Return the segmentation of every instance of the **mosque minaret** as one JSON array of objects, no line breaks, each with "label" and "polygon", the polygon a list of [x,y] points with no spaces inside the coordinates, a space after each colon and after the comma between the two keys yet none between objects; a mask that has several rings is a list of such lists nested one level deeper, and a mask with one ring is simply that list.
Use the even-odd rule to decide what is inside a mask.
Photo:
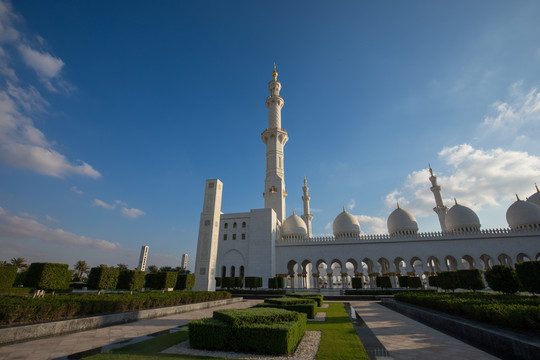
[{"label": "mosque minaret", "polygon": [[447,230],[445,218],[449,208],[443,204],[443,200],[441,194],[441,186],[437,184],[437,177],[433,173],[433,169],[429,165],[429,171],[431,175],[429,179],[433,186],[429,189],[433,192],[435,199],[436,205],[433,209],[435,213],[437,213],[441,227],[441,231],[445,232]]},{"label": "mosque minaret", "polygon": [[266,99],[266,103],[269,113],[269,122],[268,127],[261,135],[262,140],[266,146],[266,167],[265,190],[263,194],[265,201],[265,208],[271,208],[276,212],[277,218],[280,222],[284,221],[286,213],[285,197],[288,195],[285,189],[284,172],[284,153],[283,148],[288,139],[287,131],[281,128],[281,110],[284,104],[283,98],[279,95],[281,88],[281,84],[277,79],[278,74],[274,62],[274,69],[272,75],[273,79],[269,82],[268,87],[270,91],[270,96]]},{"label": "mosque minaret", "polygon": [[288,139],[287,131],[281,128],[281,111],[285,101],[280,95],[281,85],[277,78],[275,63],[272,78],[268,85],[270,93],[266,100],[269,116],[267,129],[260,135],[266,147],[266,171],[263,208],[257,208],[235,213],[225,213],[221,211],[223,185],[219,179],[210,179],[206,181],[200,222],[195,269],[195,290],[214,290],[218,277],[261,277],[265,288],[269,279],[278,276],[286,279],[286,287],[315,289],[328,288],[351,288],[353,277],[362,277],[364,287],[376,287],[376,276],[391,276],[396,284],[399,275],[415,275],[422,278],[426,287],[428,276],[440,271],[453,271],[459,269],[478,269],[485,271],[498,264],[510,266],[522,261],[540,260],[540,188],[525,201],[518,199],[507,210],[506,216],[509,227],[500,229],[481,229],[480,220],[473,210],[456,202],[451,208],[444,204],[437,178],[429,166],[431,187],[435,200],[434,210],[440,220],[441,232],[420,232],[417,221],[413,214],[397,205],[387,218],[388,234],[363,234],[357,217],[343,209],[331,223],[333,234],[313,235],[309,189],[305,176],[302,191],[303,213],[300,217],[293,211],[287,218],[285,200],[287,195],[284,178],[284,146]]},{"label": "mosque minaret", "polygon": [[311,223],[312,223],[313,216],[310,212],[310,206],[309,202],[311,197],[308,194],[309,188],[307,185],[307,181],[305,177],[304,178],[304,186],[302,187],[303,193],[304,194],[302,197],[303,203],[304,213],[301,217],[304,221],[306,223],[307,233],[308,238],[312,238],[312,227]]}]

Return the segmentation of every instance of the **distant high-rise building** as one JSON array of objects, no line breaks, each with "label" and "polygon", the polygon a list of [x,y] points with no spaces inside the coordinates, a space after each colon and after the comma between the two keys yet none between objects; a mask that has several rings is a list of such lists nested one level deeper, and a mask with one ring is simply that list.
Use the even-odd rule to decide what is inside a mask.
[{"label": "distant high-rise building", "polygon": [[181,268],[185,269],[187,268],[188,254],[184,254],[182,255],[181,264]]},{"label": "distant high-rise building", "polygon": [[144,246],[144,244],[141,248],[139,263],[138,268],[139,271],[145,271],[146,268],[147,258],[149,246]]}]

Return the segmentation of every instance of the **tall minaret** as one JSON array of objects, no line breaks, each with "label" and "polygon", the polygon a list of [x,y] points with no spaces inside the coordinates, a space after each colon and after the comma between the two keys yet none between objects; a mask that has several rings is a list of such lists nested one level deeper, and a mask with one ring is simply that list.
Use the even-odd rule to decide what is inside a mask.
[{"label": "tall minaret", "polygon": [[429,179],[432,183],[432,187],[430,188],[434,195],[436,204],[436,207],[433,208],[434,212],[436,212],[439,218],[440,225],[443,232],[447,231],[445,221],[445,217],[449,208],[444,205],[441,194],[441,186],[437,184],[437,177],[433,175],[433,170],[429,164],[429,171],[431,175]]},{"label": "tall minaret", "polygon": [[307,234],[308,238],[312,238],[312,228],[311,224],[313,217],[313,216],[310,212],[310,204],[309,206],[310,197],[308,194],[309,187],[307,185],[307,181],[305,177],[304,178],[304,185],[302,189],[304,194],[302,197],[304,210],[304,214],[301,217],[304,221],[306,225],[307,229]]},{"label": "tall minaret", "polygon": [[277,215],[277,219],[281,222],[284,222],[285,210],[285,198],[288,192],[285,190],[284,173],[284,155],[283,148],[288,139],[287,131],[281,128],[281,110],[284,104],[284,100],[279,94],[281,89],[281,85],[277,78],[278,74],[274,62],[274,69],[272,73],[273,79],[269,82],[268,87],[270,91],[270,95],[266,100],[266,105],[269,111],[269,123],[268,127],[261,135],[262,140],[266,145],[266,169],[265,190],[263,194],[265,201],[265,208],[273,208]]}]

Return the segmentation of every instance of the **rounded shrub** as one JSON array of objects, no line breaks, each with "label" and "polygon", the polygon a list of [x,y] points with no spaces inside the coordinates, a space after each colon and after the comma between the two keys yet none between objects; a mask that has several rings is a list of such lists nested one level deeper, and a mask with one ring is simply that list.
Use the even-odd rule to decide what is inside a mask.
[{"label": "rounded shrub", "polygon": [[502,292],[506,294],[513,294],[519,290],[519,281],[516,272],[513,268],[507,266],[501,265],[494,265],[491,269],[486,271],[485,278],[489,286],[492,290]]}]

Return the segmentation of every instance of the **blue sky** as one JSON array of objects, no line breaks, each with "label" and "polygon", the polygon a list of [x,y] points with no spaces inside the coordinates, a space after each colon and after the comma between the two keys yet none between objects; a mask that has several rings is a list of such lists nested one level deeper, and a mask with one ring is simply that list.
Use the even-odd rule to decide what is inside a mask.
[{"label": "blue sky", "polygon": [[540,121],[540,4],[536,2],[470,1],[443,2],[437,1],[342,1],[337,4],[319,1],[249,1],[149,2],[137,1],[1,2],[0,9],[0,261],[22,256],[29,260],[74,263],[81,258],[91,265],[124,263],[136,267],[140,245],[150,245],[149,264],[177,266],[182,253],[188,253],[193,266],[205,178],[220,178],[224,184],[222,212],[240,212],[264,206],[265,147],[259,135],[267,126],[266,96],[274,60],[277,65],[285,101],[281,123],[291,137],[285,148],[287,213],[300,212],[303,177],[308,176],[315,234],[331,234],[331,223],[343,205],[359,217],[364,234],[386,232],[386,218],[397,202],[416,216],[421,231],[439,230],[427,170],[428,162],[434,168],[448,206],[454,198],[477,211],[483,228],[506,227],[505,212],[517,194],[522,198],[531,195],[540,179],[540,144],[537,140]]}]

